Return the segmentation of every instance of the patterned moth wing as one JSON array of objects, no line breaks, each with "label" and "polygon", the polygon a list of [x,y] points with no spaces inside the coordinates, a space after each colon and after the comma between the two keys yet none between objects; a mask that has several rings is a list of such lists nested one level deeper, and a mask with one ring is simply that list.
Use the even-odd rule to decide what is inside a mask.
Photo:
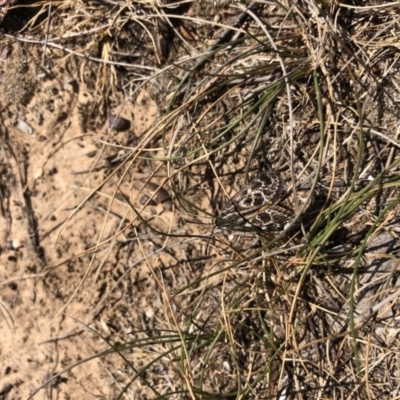
[{"label": "patterned moth wing", "polygon": [[217,219],[216,224],[221,227],[233,230],[252,230],[256,229],[267,230],[281,230],[290,220],[290,213],[284,208],[275,204],[280,198],[283,192],[283,186],[280,178],[278,174],[271,172],[260,172],[248,185],[241,190],[233,197],[228,202]]}]

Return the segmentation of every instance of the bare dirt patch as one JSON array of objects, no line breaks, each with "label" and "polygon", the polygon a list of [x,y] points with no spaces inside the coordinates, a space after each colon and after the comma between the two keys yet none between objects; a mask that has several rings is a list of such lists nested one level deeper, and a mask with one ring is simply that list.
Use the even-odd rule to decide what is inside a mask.
[{"label": "bare dirt patch", "polygon": [[[91,266],[95,278],[87,280],[66,310],[45,329],[79,286],[90,265],[91,256],[99,238],[111,238],[121,222],[121,215],[130,215],[129,208],[116,202],[112,207],[113,218],[105,218],[116,181],[111,180],[79,210],[79,206],[105,179],[105,160],[116,158],[124,151],[119,147],[105,149],[101,141],[112,139],[117,146],[124,146],[154,123],[158,110],[154,102],[143,89],[140,93],[135,104],[125,101],[122,107],[117,105],[108,112],[123,116],[133,122],[129,132],[118,133],[110,129],[106,117],[89,115],[94,99],[84,83],[78,83],[78,71],[68,73],[61,68],[53,75],[37,74],[38,62],[23,45],[8,45],[7,58],[3,63],[1,130],[1,237],[2,249],[0,261],[2,322],[0,329],[2,338],[0,391],[6,398],[25,399],[55,374],[81,359],[87,358],[106,347],[105,343],[85,328],[84,323],[93,323],[95,318],[102,331],[107,325],[103,318],[107,320],[104,303],[111,301],[102,299],[111,285],[109,273],[118,277],[124,269],[122,260],[114,253],[104,250],[97,254],[97,261]],[[99,360],[92,360],[89,366],[81,366],[53,381],[40,398],[74,394],[74,398],[113,398],[114,377]],[[142,299],[134,306],[145,312],[149,305]],[[131,188],[127,188],[126,196],[137,196]],[[102,318],[98,314],[101,299],[103,303]],[[115,309],[109,319],[118,318]],[[163,210],[162,205],[158,211],[153,207],[154,215]],[[68,221],[75,209],[77,213]],[[140,273],[137,268],[132,274]]]}]

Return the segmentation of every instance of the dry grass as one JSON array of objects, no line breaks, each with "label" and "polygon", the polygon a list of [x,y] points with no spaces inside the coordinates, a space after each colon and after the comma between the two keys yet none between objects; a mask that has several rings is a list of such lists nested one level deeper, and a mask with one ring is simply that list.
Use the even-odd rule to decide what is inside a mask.
[{"label": "dry grass", "polygon": [[[99,99],[93,112],[106,113],[115,93],[125,92],[126,97],[133,100],[142,87],[158,99],[162,112],[156,124],[143,135],[135,146],[125,150],[122,160],[112,174],[119,178],[119,185],[135,180],[135,173],[161,177],[159,186],[173,193],[175,223],[163,230],[145,217],[149,202],[140,206],[135,198],[123,198],[132,209],[131,227],[142,221],[159,247],[151,252],[138,234],[139,262],[146,262],[156,279],[165,314],[154,319],[152,331],[144,330],[118,347],[110,345],[125,364],[124,378],[120,378],[121,397],[144,387],[151,388],[151,398],[323,399],[386,399],[398,397],[397,278],[399,187],[398,127],[398,22],[397,3],[350,5],[311,1],[256,2],[247,8],[239,3],[224,2],[215,8],[212,2],[195,3],[191,10],[141,1],[129,4],[64,1],[36,5],[37,16],[27,22],[22,32],[8,37],[43,48],[42,67],[48,69],[77,65],[81,76]],[[282,204],[293,211],[293,227],[283,232],[233,232],[214,228],[214,221],[220,209],[254,174],[267,165],[282,175],[288,193]],[[164,253],[167,266],[180,268],[180,272],[163,271],[153,260]]]}]

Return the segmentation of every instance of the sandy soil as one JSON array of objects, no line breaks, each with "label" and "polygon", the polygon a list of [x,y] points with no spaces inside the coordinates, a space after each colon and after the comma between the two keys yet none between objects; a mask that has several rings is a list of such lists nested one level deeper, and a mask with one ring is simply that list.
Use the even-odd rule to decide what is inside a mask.
[{"label": "sandy soil", "polygon": [[[0,224],[1,244],[0,267],[1,351],[0,374],[0,399],[26,399],[57,373],[77,362],[108,348],[107,343],[90,329],[100,332],[107,338],[123,329],[127,335],[144,316],[151,319],[161,302],[147,290],[147,297],[137,294],[155,284],[148,281],[150,271],[131,267],[137,255],[121,254],[121,248],[132,245],[133,229],[130,222],[132,212],[123,201],[111,201],[118,180],[112,176],[95,195],[91,196],[105,178],[107,161],[127,154],[127,150],[105,146],[102,141],[127,144],[153,124],[158,112],[156,104],[145,90],[140,93],[135,104],[124,102],[107,112],[121,115],[131,121],[131,129],[121,133],[113,132],[106,117],[94,117],[90,126],[87,113],[93,102],[92,94],[79,79],[60,70],[56,76],[40,75],[33,68],[35,63],[27,62],[27,53],[17,43],[11,48],[1,48],[8,59],[3,65],[0,132],[1,136],[0,155],[1,174],[0,193],[1,205]],[[114,398],[120,358],[116,357],[110,367],[100,359],[95,359],[64,374],[38,393],[34,398]],[[161,212],[163,224],[168,224],[170,204],[153,204],[149,212],[155,217]],[[140,186],[134,181],[131,186],[119,188],[129,197],[135,197]],[[96,245],[105,239],[109,241],[94,252]],[[125,239],[113,235],[123,228]],[[153,182],[150,189],[158,186]]]}]

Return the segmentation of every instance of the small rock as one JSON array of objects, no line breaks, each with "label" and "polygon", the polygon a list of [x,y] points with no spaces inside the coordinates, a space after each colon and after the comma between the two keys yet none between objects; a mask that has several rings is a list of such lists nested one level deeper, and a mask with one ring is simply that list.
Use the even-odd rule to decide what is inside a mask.
[{"label": "small rock", "polygon": [[152,190],[157,190],[156,197],[157,202],[163,204],[165,208],[169,210],[172,209],[172,200],[170,195],[168,191],[163,187],[159,188],[159,185],[156,184],[152,182],[148,182],[147,186]]},{"label": "small rock", "polygon": [[32,134],[32,129],[27,123],[22,120],[18,119],[17,125],[17,129],[18,129],[22,132],[28,134]]},{"label": "small rock", "polygon": [[128,120],[120,116],[116,115],[111,115],[109,118],[109,127],[119,132],[129,130],[131,127],[131,122]]},{"label": "small rock", "polygon": [[35,180],[40,178],[43,174],[43,170],[42,168],[38,168],[35,172],[34,174],[34,178]]}]

